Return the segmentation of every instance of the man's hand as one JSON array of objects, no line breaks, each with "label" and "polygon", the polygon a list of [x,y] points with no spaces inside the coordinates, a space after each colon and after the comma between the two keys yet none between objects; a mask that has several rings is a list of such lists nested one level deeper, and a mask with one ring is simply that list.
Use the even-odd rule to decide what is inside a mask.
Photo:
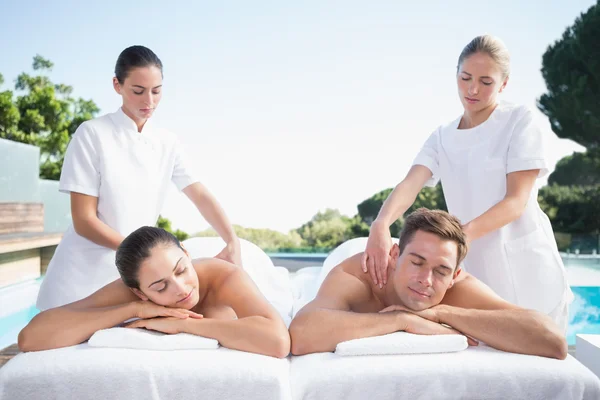
[{"label": "man's hand", "polygon": [[435,306],[431,308],[420,311],[414,311],[402,306],[396,305],[392,305],[380,311],[380,313],[389,312],[402,312],[412,316],[407,319],[407,324],[404,330],[409,333],[429,335],[459,334],[467,337],[468,345],[475,346],[479,345],[477,341],[450,327],[443,325],[439,319],[436,308],[445,306]]},{"label": "man's hand", "polygon": [[444,322],[440,318],[438,312],[441,308],[446,307],[443,305],[437,305],[427,309],[419,311],[415,311],[405,307],[398,305],[392,305],[388,307],[379,312],[402,311],[417,315],[423,318],[436,323],[441,324]]}]

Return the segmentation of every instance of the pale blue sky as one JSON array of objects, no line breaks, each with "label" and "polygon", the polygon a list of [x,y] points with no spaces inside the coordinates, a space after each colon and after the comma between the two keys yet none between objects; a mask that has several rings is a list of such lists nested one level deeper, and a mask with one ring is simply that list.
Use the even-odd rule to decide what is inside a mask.
[{"label": "pale blue sky", "polygon": [[[455,84],[455,66],[460,51],[473,37],[487,32],[503,39],[512,55],[512,75],[503,99],[532,106],[546,88],[540,72],[542,54],[580,14],[596,2],[590,0],[421,2],[391,1],[225,1],[221,2],[163,1],[108,1],[100,2],[3,0],[0,4],[0,71],[5,77],[4,91],[21,71],[30,71],[32,57],[37,53],[55,62],[51,79],[74,86],[75,95],[93,99],[104,113],[113,111],[121,104],[111,85],[115,61],[122,48],[138,43],[154,49],[165,65],[164,97],[155,115],[156,122],[176,132],[188,148],[203,181],[217,197],[234,223],[284,231],[297,227],[325,208],[337,208],[350,216],[356,213],[356,204],[378,191],[401,181],[423,141],[439,125],[457,117],[461,111]],[[193,233],[208,226],[190,204],[173,190],[169,195],[163,214],[172,219],[175,226]],[[552,162],[580,147],[550,137],[549,154]]]}]

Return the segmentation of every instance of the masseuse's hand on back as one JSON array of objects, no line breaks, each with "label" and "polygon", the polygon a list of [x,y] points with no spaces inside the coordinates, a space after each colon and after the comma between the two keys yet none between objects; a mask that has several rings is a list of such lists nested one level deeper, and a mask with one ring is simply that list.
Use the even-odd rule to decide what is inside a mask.
[{"label": "masseuse's hand on back", "polygon": [[393,267],[390,251],[393,245],[390,232],[388,227],[378,224],[376,221],[372,226],[366,248],[361,259],[362,272],[369,273],[373,282],[381,288],[387,283],[388,267]]},{"label": "masseuse's hand on back", "polygon": [[413,165],[404,180],[398,184],[386,200],[383,205],[376,220],[373,222],[365,251],[361,260],[361,265],[364,273],[369,273],[374,284],[382,288],[387,282],[389,270],[394,268],[393,261],[389,254],[392,247],[392,241],[389,228],[392,223],[403,215],[406,211],[414,202],[417,195],[428,180],[432,177],[432,173],[427,167],[420,165]]},{"label": "masseuse's hand on back", "polygon": [[241,248],[238,240],[236,240],[231,243],[226,245],[221,252],[214,257],[228,262],[241,267],[243,266],[242,262],[241,253]]}]

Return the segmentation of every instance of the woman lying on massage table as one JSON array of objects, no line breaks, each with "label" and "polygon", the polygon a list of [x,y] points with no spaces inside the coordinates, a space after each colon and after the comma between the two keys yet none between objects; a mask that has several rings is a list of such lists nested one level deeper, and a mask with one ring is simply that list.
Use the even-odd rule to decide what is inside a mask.
[{"label": "woman lying on massage table", "polygon": [[213,258],[192,260],[183,246],[172,234],[160,228],[142,227],[130,234],[120,245],[116,254],[116,262],[121,278],[105,286],[88,297],[70,304],[41,312],[19,333],[18,346],[23,351],[38,351],[76,345],[89,339],[96,331],[116,326],[135,317],[139,319],[124,326],[131,328],[142,328],[171,334],[184,332],[218,340],[223,347],[282,358],[288,355],[290,348],[289,334],[281,317],[262,295],[244,270],[223,260]]}]

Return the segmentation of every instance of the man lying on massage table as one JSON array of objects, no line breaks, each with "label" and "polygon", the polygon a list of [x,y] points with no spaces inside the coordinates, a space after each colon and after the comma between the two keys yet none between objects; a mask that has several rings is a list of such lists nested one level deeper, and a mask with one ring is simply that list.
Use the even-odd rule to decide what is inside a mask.
[{"label": "man lying on massage table", "polygon": [[192,260],[187,252],[173,235],[163,229],[151,227],[142,227],[130,234],[120,245],[116,254],[116,262],[121,278],[107,285],[83,300],[39,313],[19,334],[18,345],[22,351],[38,351],[75,345],[87,340],[98,330],[113,327],[133,318],[140,318],[125,325],[131,328],[144,328],[169,334],[183,332],[216,339],[223,347],[282,358],[289,354],[290,346],[289,334],[283,321],[277,312],[263,296],[243,269],[222,260],[213,258]]},{"label": "man lying on massage table", "polygon": [[390,273],[390,283],[381,289],[361,269],[361,253],[347,259],[332,269],[321,286],[315,299],[300,310],[290,325],[293,355],[334,351],[338,343],[354,339],[382,335],[398,331],[429,335],[462,333],[467,336],[470,345],[476,345],[479,340],[499,350],[562,359],[567,357],[567,344],[564,334],[550,317],[536,311],[524,309],[503,300],[484,284],[459,268],[467,252],[466,240],[458,219],[443,211],[419,209],[407,217],[398,244],[392,247],[390,258],[395,268]]}]

